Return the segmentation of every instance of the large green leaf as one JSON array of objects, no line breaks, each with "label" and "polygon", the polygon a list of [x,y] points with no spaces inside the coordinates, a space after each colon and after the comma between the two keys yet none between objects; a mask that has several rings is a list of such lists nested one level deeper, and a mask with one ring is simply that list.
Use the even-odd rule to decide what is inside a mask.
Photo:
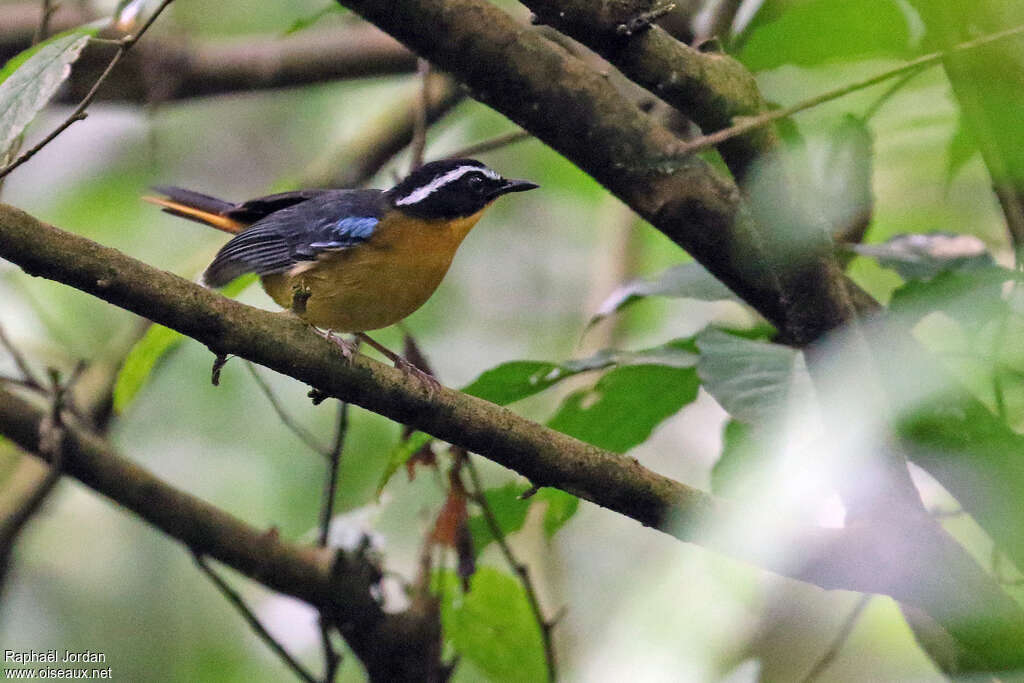
[{"label": "large green leaf", "polygon": [[514,577],[484,566],[472,575],[469,592],[462,593],[459,578],[451,571],[438,572],[436,576],[441,600],[441,617],[444,636],[461,658],[469,662],[490,680],[497,682],[516,681],[531,682],[548,680],[541,629],[532,612],[523,587]]},{"label": "large green leaf", "polygon": [[738,420],[751,424],[765,424],[777,418],[796,392],[810,391],[810,382],[801,354],[786,346],[741,338],[716,329],[708,329],[697,337],[697,346],[701,354],[697,370],[705,388],[728,413]]},{"label": "large green leaf", "polygon": [[909,452],[911,460],[920,465],[955,495],[961,504],[1020,568],[1024,569],[1024,509],[1020,502],[1024,497],[1024,436],[1013,431],[1006,424],[976,401],[962,395],[953,394],[927,403],[903,414],[898,423],[898,430]]},{"label": "large green leaf", "polygon": [[615,365],[657,364],[675,367],[689,367],[695,364],[697,359],[691,339],[679,339],[654,348],[638,351],[622,351],[606,349],[586,358],[559,363],[540,361],[513,361],[505,363],[483,373],[461,391],[500,405],[506,405],[538,393],[565,379],[586,371],[602,369]]},{"label": "large green leaf", "polygon": [[0,153],[5,152],[49,101],[70,74],[71,66],[77,59],[89,40],[89,34],[82,31],[75,31],[59,35],[12,58],[0,72]]},{"label": "large green leaf", "polygon": [[756,71],[770,69],[784,65],[815,66],[828,62],[877,57],[891,57],[906,58],[914,55],[907,17],[896,0],[860,0],[853,2],[838,0],[768,0],[748,30],[744,43],[737,56],[749,69]]},{"label": "large green leaf", "polygon": [[699,382],[694,368],[680,368],[661,365],[637,365],[616,368],[603,376],[594,387],[573,393],[563,403],[549,423],[550,427],[602,448],[618,452],[624,452],[646,440],[656,426],[696,398]]}]

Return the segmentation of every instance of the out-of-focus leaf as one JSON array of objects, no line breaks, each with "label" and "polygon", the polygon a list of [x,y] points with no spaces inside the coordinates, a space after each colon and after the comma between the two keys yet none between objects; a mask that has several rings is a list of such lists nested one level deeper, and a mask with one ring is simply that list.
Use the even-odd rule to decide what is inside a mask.
[{"label": "out-of-focus leaf", "polygon": [[849,246],[857,254],[873,258],[882,266],[894,270],[906,280],[928,280],[946,271],[987,269],[995,264],[983,241],[974,236],[940,232],[935,233],[898,235],[881,244],[859,244]]},{"label": "out-of-focus leaf", "polygon": [[[484,493],[487,504],[493,513],[499,528],[505,535],[517,532],[522,528],[531,505],[541,503],[546,505],[543,521],[544,534],[550,539],[575,513],[579,502],[577,497],[557,489],[545,488],[525,500],[520,498],[528,489],[520,484],[510,483],[500,487],[489,489]],[[495,538],[482,513],[470,517],[469,526],[473,540],[474,550],[478,556]]]},{"label": "out-of-focus leaf", "polygon": [[736,295],[698,263],[691,262],[671,267],[650,279],[642,278],[634,279],[619,286],[603,301],[598,310],[588,323],[589,327],[644,297],[653,296],[662,296],[710,301],[724,300],[739,301]]},{"label": "out-of-focus leaf", "polygon": [[88,33],[77,30],[56,36],[12,58],[0,72],[0,152],[4,152],[46,105],[70,74],[72,63],[76,61],[89,40]]},{"label": "out-of-focus leaf", "polygon": [[387,465],[378,484],[376,493],[378,498],[385,487],[395,473],[401,467],[415,454],[433,438],[426,433],[417,431],[401,442],[393,449],[388,457]]},{"label": "out-of-focus leaf", "polygon": [[549,539],[569,521],[577,512],[579,504],[579,498],[562,490],[551,488],[546,488],[536,494],[532,499],[539,502],[545,502],[547,506],[543,520],[543,527],[546,535]]},{"label": "out-of-focus leaf", "polygon": [[860,0],[856,2],[837,2],[833,0],[808,0],[796,3],[782,0],[787,6],[783,11],[773,12],[771,7],[781,2],[768,0],[746,32],[744,44],[736,56],[751,70],[758,71],[790,64],[809,67],[836,61],[882,57],[906,58],[915,54],[911,44],[911,34],[906,15],[895,0]]},{"label": "out-of-focus leaf", "polygon": [[828,206],[832,233],[836,240],[842,242],[860,242],[869,224],[874,203],[872,186],[873,164],[873,137],[866,123],[860,118],[848,114],[831,132],[822,147],[821,162],[818,168],[818,196]]},{"label": "out-of-focus leaf", "polygon": [[621,453],[645,441],[656,426],[696,398],[699,382],[694,368],[679,368],[660,365],[638,365],[617,368],[604,375],[594,387],[576,392],[568,396],[549,423],[550,427],[599,447]]},{"label": "out-of-focus leaf", "polygon": [[[152,373],[162,359],[171,351],[178,347],[185,337],[173,330],[154,323],[134,346],[126,357],[118,373],[113,396],[113,408],[116,413],[122,413],[134,399],[149,379]],[[255,276],[245,276],[232,283],[222,291],[225,295],[231,297],[235,296],[255,280]]]},{"label": "out-of-focus leaf", "polygon": [[623,351],[606,349],[586,358],[558,363],[538,361],[514,361],[505,363],[483,373],[469,385],[462,389],[463,392],[500,405],[506,405],[538,393],[565,379],[586,371],[603,369],[613,365],[658,364],[676,367],[689,367],[695,364],[697,359],[691,339],[679,339],[661,346],[639,351]]},{"label": "out-of-focus leaf", "polygon": [[957,125],[948,147],[948,163],[946,171],[946,179],[947,185],[952,183],[960,171],[979,151],[976,142],[967,127],[961,112],[957,119]]},{"label": "out-of-focus leaf", "polygon": [[349,11],[338,3],[329,3],[321,9],[309,15],[297,19],[283,34],[287,36],[304,30],[314,25],[326,16],[334,14],[343,14]]},{"label": "out-of-focus leaf", "polygon": [[149,379],[152,372],[159,362],[170,351],[178,346],[184,338],[180,333],[160,325],[152,324],[140,341],[136,343],[127,356],[118,373],[113,395],[113,408],[116,413],[123,413]]},{"label": "out-of-focus leaf", "polygon": [[765,342],[743,339],[717,329],[708,329],[698,336],[697,345],[701,355],[697,370],[704,387],[733,418],[751,424],[765,424],[778,416],[795,392],[811,391],[810,382],[801,354],[789,347]]},{"label": "out-of-focus leaf", "polygon": [[[510,534],[520,530],[524,523],[532,500],[520,500],[519,497],[526,488],[513,482],[500,487],[489,489],[484,492],[484,497],[497,523],[503,534]],[[478,555],[495,539],[494,535],[483,514],[476,514],[469,519],[469,526],[473,540],[474,550]]]},{"label": "out-of-focus leaf", "polygon": [[723,429],[723,442],[722,451],[711,471],[711,490],[718,495],[723,495],[749,468],[758,465],[752,460],[757,457],[757,452],[751,449],[750,442],[753,427],[737,420],[732,419],[727,421]]},{"label": "out-of-focus leaf", "polygon": [[1007,312],[1007,303],[1002,297],[1002,287],[1005,282],[1020,277],[1015,271],[995,266],[967,269],[947,270],[928,280],[915,280],[908,282],[894,291],[889,309],[911,319],[922,317],[934,311],[941,311],[960,323],[968,330],[975,330]]},{"label": "out-of-focus leaf", "polygon": [[457,653],[493,681],[548,681],[541,630],[532,613],[523,587],[514,577],[484,566],[472,576],[468,593],[461,593],[458,577],[450,570],[435,574],[441,600],[441,617],[444,636]]},{"label": "out-of-focus leaf", "polygon": [[955,491],[960,504],[976,519],[1001,549],[1005,550],[1019,568],[1024,566],[1024,506],[1020,505],[1024,490],[1024,436],[1013,431],[1006,424],[976,401],[954,396],[934,401],[907,412],[898,421],[898,430],[914,462],[919,464],[951,491]]}]

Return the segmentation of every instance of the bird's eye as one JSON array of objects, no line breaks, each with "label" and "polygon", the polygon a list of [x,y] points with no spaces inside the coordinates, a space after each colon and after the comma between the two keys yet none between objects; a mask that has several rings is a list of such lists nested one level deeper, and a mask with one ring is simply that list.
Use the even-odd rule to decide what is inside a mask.
[{"label": "bird's eye", "polygon": [[476,175],[472,175],[467,179],[468,186],[474,193],[482,193],[485,189],[485,182],[482,176]]}]

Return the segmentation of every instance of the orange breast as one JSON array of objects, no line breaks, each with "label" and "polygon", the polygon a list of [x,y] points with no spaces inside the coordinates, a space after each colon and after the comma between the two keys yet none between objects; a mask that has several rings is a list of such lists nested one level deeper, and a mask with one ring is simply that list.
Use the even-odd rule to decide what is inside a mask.
[{"label": "orange breast", "polygon": [[482,212],[454,221],[430,221],[399,216],[382,221],[368,241],[351,248],[325,253],[317,261],[300,265],[288,273],[264,276],[263,287],[280,306],[291,308],[296,288],[310,292],[302,316],[311,325],[340,332],[362,332],[390,326],[411,314],[426,302],[443,279],[461,242],[481,216]]}]

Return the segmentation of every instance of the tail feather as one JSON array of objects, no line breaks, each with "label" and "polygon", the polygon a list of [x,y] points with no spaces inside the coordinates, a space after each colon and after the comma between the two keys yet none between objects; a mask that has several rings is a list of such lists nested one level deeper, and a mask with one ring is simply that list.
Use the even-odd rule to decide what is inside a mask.
[{"label": "tail feather", "polygon": [[155,186],[153,189],[167,197],[143,196],[143,200],[162,207],[164,212],[211,226],[232,234],[237,234],[248,225],[224,214],[236,208],[235,204],[200,193],[172,186]]}]

